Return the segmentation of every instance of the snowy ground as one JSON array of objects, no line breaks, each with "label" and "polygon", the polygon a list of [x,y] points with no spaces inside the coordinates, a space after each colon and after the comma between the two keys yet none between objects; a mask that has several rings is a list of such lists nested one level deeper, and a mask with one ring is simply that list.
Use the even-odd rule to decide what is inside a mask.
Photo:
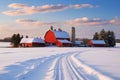
[{"label": "snowy ground", "polygon": [[54,47],[36,48],[0,48],[0,80],[120,80],[120,69],[119,71],[120,65],[120,52],[119,54],[120,48],[120,44],[117,44],[117,47],[113,48],[89,48],[85,47],[73,48],[60,48]]},{"label": "snowy ground", "polygon": [[8,42],[0,42],[0,48],[10,47],[10,43]]}]

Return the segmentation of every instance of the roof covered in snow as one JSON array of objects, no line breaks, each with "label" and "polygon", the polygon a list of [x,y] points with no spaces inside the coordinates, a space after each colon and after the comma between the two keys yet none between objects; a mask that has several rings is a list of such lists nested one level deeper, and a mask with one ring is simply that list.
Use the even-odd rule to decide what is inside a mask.
[{"label": "roof covered in snow", "polygon": [[57,39],[58,38],[70,38],[69,34],[65,31],[53,31]]},{"label": "roof covered in snow", "polygon": [[39,38],[22,38],[22,39],[20,43],[45,43],[43,39]]},{"label": "roof covered in snow", "polygon": [[63,43],[72,43],[70,41],[66,40],[57,40]]},{"label": "roof covered in snow", "polygon": [[92,40],[93,44],[106,44],[104,40]]}]

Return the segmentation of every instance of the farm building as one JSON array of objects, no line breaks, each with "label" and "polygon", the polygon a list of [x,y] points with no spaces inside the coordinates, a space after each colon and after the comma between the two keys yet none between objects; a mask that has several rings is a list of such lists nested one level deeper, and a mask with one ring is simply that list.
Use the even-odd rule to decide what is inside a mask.
[{"label": "farm building", "polygon": [[41,38],[22,38],[22,40],[20,42],[20,47],[44,47],[45,45],[44,39],[43,41]]},{"label": "farm building", "polygon": [[75,46],[80,47],[84,47],[85,46],[83,42],[84,41],[75,41]]},{"label": "farm building", "polygon": [[88,46],[93,47],[106,47],[106,44],[104,40],[91,40],[88,42]]},{"label": "farm building", "polygon": [[46,33],[44,37],[46,44],[51,45],[61,46],[59,47],[63,46],[68,47],[72,46],[72,43],[70,42],[70,38],[69,34],[65,31],[60,30],[62,29],[55,30],[51,29],[50,31],[49,29]]},{"label": "farm building", "polygon": [[56,46],[63,47],[68,47],[72,46],[71,42],[67,40],[57,40],[56,45]]}]

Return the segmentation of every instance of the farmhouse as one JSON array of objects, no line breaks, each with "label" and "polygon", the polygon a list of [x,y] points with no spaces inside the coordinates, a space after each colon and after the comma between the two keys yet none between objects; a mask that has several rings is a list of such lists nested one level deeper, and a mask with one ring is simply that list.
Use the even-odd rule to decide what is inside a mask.
[{"label": "farmhouse", "polygon": [[106,44],[104,40],[91,40],[88,42],[88,46],[93,47],[106,47]]},{"label": "farmhouse", "polygon": [[41,38],[22,38],[21,42],[20,43],[20,47],[44,47],[45,45],[44,39],[43,41]]},{"label": "farmhouse", "polygon": [[60,30],[62,29],[55,30],[54,31],[52,26],[51,29],[46,32],[44,38],[45,41],[47,45],[55,45],[60,47],[64,46],[62,47],[68,47],[72,46],[72,43],[70,42],[70,38],[69,34],[65,31]]}]

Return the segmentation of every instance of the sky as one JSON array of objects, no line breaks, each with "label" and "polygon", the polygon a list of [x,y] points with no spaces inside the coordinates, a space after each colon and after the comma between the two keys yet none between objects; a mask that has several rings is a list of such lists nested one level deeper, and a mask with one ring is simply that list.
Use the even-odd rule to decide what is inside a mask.
[{"label": "sky", "polygon": [[1,2],[0,9],[0,38],[10,37],[11,36],[15,33],[20,33],[20,34],[25,36],[27,35],[30,37],[40,37],[44,38],[45,33],[50,29],[50,26],[53,26],[55,30],[56,29],[60,28],[70,33],[71,29],[71,27],[75,27],[76,31],[76,38],[93,38],[93,34],[96,32],[100,32],[103,29],[107,30],[106,31],[110,30],[115,32],[115,36],[120,39],[120,11],[119,9],[120,5],[120,1],[118,0],[117,1],[113,0],[4,0]]}]

